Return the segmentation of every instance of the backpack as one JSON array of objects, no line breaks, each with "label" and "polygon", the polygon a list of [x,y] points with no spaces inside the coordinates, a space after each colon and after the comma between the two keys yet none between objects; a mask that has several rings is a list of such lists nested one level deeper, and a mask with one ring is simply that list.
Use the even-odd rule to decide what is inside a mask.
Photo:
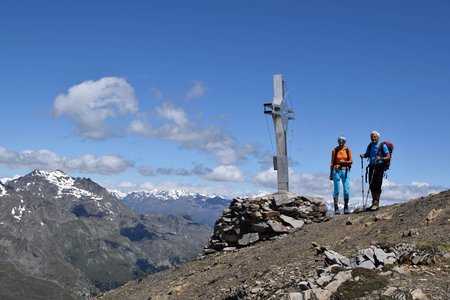
[{"label": "backpack", "polygon": [[[336,164],[337,156],[339,150],[339,146],[338,146],[334,148],[334,155],[333,164]],[[348,158],[350,157],[349,152],[349,148],[345,146],[346,153]],[[349,171],[351,168],[351,164],[347,166]]]},{"label": "backpack", "polygon": [[[389,169],[391,160],[392,160],[392,153],[394,149],[394,145],[389,141],[384,141],[380,144],[385,144],[387,147],[390,154],[390,159],[384,162],[384,169],[385,171]],[[385,147],[381,147],[381,151],[383,152],[383,148]],[[383,153],[383,156],[385,156],[385,153]]]}]

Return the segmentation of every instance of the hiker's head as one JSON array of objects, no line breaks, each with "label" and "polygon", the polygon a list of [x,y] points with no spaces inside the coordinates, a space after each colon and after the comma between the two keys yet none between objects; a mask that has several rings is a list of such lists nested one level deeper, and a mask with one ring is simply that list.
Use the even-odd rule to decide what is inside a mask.
[{"label": "hiker's head", "polygon": [[346,142],[346,137],[342,135],[338,137],[337,141],[339,145],[347,143]]},{"label": "hiker's head", "polygon": [[379,141],[380,137],[380,136],[379,132],[375,131],[372,131],[371,134],[371,139],[372,143],[377,143]]}]

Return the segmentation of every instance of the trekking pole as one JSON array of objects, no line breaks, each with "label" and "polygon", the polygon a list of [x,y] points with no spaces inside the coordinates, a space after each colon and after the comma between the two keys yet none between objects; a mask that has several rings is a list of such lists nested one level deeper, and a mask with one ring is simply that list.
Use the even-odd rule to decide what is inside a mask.
[{"label": "trekking pole", "polygon": [[[374,167],[373,165],[372,173],[370,177],[369,184],[369,188],[367,192],[366,199],[366,204],[368,199],[370,189],[372,184],[375,172],[375,168],[376,168],[377,163],[376,161]],[[370,166],[369,169],[370,171]]]},{"label": "trekking pole", "polygon": [[364,201],[364,178],[363,174],[364,170],[363,158],[361,156],[361,175],[362,191],[362,201],[363,207],[365,210],[366,206],[366,203]]}]

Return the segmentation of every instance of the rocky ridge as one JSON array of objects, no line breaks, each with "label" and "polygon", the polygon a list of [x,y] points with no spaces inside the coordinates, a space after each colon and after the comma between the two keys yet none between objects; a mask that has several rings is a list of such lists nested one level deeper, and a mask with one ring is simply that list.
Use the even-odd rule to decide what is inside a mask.
[{"label": "rocky ridge", "polygon": [[127,284],[120,288],[101,295],[99,299],[233,299],[290,299],[294,300],[317,299],[450,299],[450,288],[448,284],[450,273],[450,190],[440,193],[394,205],[382,207],[377,211],[346,215],[330,216],[329,221],[306,224],[300,229],[277,235],[271,239],[254,243],[247,246],[228,251],[219,251],[173,269],[148,276]]}]

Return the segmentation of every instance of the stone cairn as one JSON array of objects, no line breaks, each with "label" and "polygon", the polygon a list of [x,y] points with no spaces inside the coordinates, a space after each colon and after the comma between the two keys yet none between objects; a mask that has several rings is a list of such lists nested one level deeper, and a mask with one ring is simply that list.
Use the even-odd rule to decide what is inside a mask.
[{"label": "stone cairn", "polygon": [[216,221],[213,234],[204,250],[204,254],[210,254],[220,251],[234,250],[240,248],[250,245],[259,241],[271,239],[279,235],[284,234],[300,229],[305,223],[320,222],[328,220],[324,198],[311,196],[301,196],[288,192],[283,192],[250,199],[234,198],[228,209],[224,209],[222,216]]}]

